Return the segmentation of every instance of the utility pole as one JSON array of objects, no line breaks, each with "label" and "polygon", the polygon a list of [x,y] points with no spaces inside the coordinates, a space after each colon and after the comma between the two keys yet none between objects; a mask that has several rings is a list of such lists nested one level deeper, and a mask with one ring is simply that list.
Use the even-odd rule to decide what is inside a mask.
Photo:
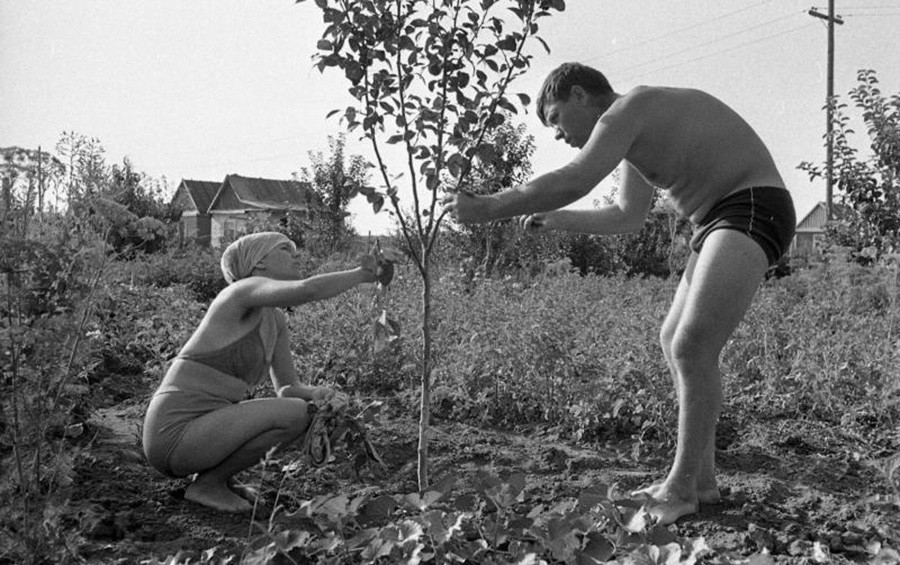
[{"label": "utility pole", "polygon": [[814,7],[808,11],[810,16],[826,20],[828,24],[827,76],[826,135],[826,219],[830,222],[833,218],[833,118],[834,106],[833,102],[834,92],[834,24],[843,25],[843,20],[834,14],[834,6],[835,0],[828,0],[828,14],[823,14]]}]

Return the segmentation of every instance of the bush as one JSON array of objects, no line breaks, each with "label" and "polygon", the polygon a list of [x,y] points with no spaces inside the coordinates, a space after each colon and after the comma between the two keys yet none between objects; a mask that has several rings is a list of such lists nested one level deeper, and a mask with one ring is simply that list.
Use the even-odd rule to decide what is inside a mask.
[{"label": "bush", "polygon": [[220,265],[220,253],[214,249],[195,246],[188,246],[157,254],[142,254],[129,261],[118,262],[115,266],[116,278],[119,282],[138,286],[147,285],[159,288],[165,288],[175,285],[183,285],[191,291],[198,302],[209,303],[227,284],[222,275]]}]

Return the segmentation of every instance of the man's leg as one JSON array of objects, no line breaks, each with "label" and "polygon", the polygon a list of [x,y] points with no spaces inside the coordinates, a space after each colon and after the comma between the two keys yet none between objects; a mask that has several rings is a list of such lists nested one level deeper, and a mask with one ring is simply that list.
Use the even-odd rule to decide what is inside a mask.
[{"label": "man's leg", "polygon": [[[688,259],[684,273],[680,281],[667,316],[660,330],[660,342],[671,376],[676,393],[682,389],[674,361],[672,350],[672,343],[683,312],[685,303],[690,290],[690,284],[697,259],[697,253],[692,253]],[[714,504],[720,502],[720,495],[715,476],[715,450],[713,437],[704,454],[702,467],[698,477],[698,497],[700,502],[704,504]],[[662,483],[657,483],[647,487],[633,492],[633,496],[646,496],[653,497],[661,487]]]},{"label": "man's leg", "polygon": [[306,403],[302,400],[290,398],[268,398],[242,402],[207,414],[192,422],[185,435],[172,454],[170,464],[173,471],[180,475],[198,472],[197,479],[186,488],[185,499],[223,511],[238,512],[251,510],[250,503],[231,489],[228,482],[234,474],[258,463],[273,446],[284,447],[301,438],[309,423]]},{"label": "man's leg", "polygon": [[767,259],[760,246],[744,234],[734,230],[719,229],[708,236],[690,271],[686,271],[687,287],[683,305],[667,352],[676,382],[679,405],[678,436],[675,460],[666,479],[652,495],[657,502],[649,511],[663,524],[672,523],[680,517],[697,511],[700,491],[709,486],[702,484],[714,470],[709,468],[712,463],[715,430],[722,399],[722,388],[719,360],[722,350],[749,307],[767,268]]}]

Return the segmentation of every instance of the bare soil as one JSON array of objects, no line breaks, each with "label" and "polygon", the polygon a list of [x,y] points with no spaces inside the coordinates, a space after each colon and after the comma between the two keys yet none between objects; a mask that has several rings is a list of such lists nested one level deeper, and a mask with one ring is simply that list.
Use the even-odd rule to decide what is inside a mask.
[{"label": "bare soil", "polygon": [[[831,562],[870,562],[877,544],[900,549],[900,507],[886,471],[875,462],[866,462],[842,447],[837,431],[801,421],[735,422],[724,420],[720,426],[717,457],[724,500],[670,526],[671,532],[684,537],[703,537],[712,550],[709,561],[767,551],[779,562],[806,563],[822,558],[823,549]],[[203,508],[182,499],[186,481],[162,477],[146,464],[140,448],[139,430],[145,403],[127,400],[98,411],[87,422],[73,488],[71,522],[83,532],[77,552],[90,563],[156,563],[178,553],[197,559],[207,550],[218,556],[239,555],[259,533],[247,516],[226,515]],[[587,447],[568,444],[548,431],[508,432],[436,419],[430,447],[431,477],[456,476],[454,495],[465,496],[475,472],[486,469],[500,476],[519,471],[527,473],[526,496],[533,500],[549,501],[575,496],[588,485],[617,483],[627,490],[661,478],[670,459],[670,452],[636,451],[634,441]],[[369,491],[394,495],[416,492],[416,425],[411,411],[388,399],[382,424],[369,431],[388,468],[387,474],[356,476],[348,462],[310,470],[303,480],[286,487],[280,483],[280,467],[292,456],[289,452],[276,464],[245,471],[240,478],[246,484],[261,486],[261,504],[256,519],[267,523],[274,498],[287,507],[320,495]],[[281,512],[273,520],[291,528],[289,514]],[[894,437],[884,451],[900,451]]]}]

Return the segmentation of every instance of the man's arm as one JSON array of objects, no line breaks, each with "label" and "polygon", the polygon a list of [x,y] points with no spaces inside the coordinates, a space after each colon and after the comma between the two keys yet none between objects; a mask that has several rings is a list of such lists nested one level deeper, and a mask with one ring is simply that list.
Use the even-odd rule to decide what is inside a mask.
[{"label": "man's arm", "polygon": [[525,184],[496,194],[485,196],[458,194],[446,208],[455,212],[457,219],[464,223],[482,222],[559,209],[585,196],[622,161],[636,138],[640,127],[640,116],[631,116],[625,107],[613,105],[599,120],[588,141],[576,157],[565,166],[537,177]]},{"label": "man's arm", "polygon": [[571,232],[604,235],[635,232],[641,229],[651,206],[655,189],[647,183],[636,169],[626,161],[623,165],[622,187],[614,204],[593,209],[579,210],[557,210],[538,216],[531,221],[532,225],[537,222],[544,228]]}]

